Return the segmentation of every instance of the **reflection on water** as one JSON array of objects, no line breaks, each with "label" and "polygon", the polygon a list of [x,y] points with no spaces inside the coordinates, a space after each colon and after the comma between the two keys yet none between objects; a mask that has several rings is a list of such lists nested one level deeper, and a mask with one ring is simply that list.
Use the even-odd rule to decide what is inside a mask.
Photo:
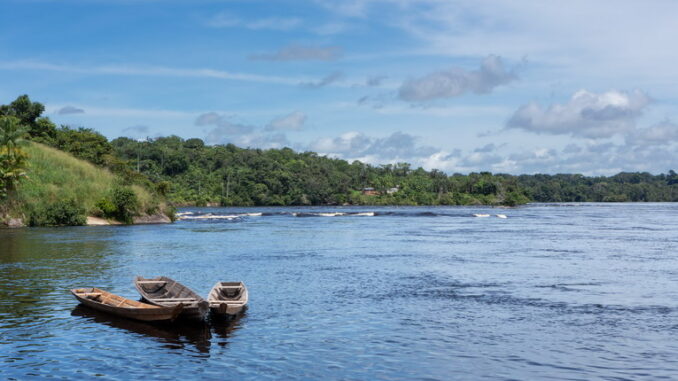
[{"label": "reflection on water", "polygon": [[[186,209],[195,216],[172,225],[59,228],[0,230],[0,379],[143,379],[394,379],[610,379],[673,378],[678,374],[678,290],[675,283],[678,278],[678,204],[562,204],[496,210],[488,207],[392,208],[361,207],[305,208],[228,208]],[[78,287],[98,287],[130,299],[140,298],[132,283],[135,276],[163,274],[180,281],[205,297],[216,281],[243,280],[251,293],[249,308],[238,320],[211,319],[204,324],[152,324],[119,318],[80,306],[67,290]],[[473,214],[505,214],[508,218],[474,218]]]},{"label": "reflection on water", "polygon": [[150,337],[156,339],[166,348],[176,350],[182,350],[187,345],[193,345],[199,352],[209,355],[212,338],[212,330],[223,339],[227,339],[236,330],[240,328],[241,316],[231,319],[212,319],[208,322],[183,321],[179,322],[142,322],[118,317],[95,310],[80,304],[71,311],[71,316],[79,317],[91,322],[102,324],[122,330]]}]

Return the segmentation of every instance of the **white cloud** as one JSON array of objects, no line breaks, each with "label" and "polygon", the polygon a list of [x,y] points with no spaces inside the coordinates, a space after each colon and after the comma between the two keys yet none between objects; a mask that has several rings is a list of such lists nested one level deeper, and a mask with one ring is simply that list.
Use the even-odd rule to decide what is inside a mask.
[{"label": "white cloud", "polygon": [[266,134],[257,133],[253,134],[249,134],[240,136],[233,138],[231,142],[241,147],[248,147],[266,149],[276,148],[277,149],[291,146],[292,144],[283,133]]},{"label": "white cloud", "polygon": [[275,118],[266,126],[266,130],[272,131],[277,130],[281,130],[298,131],[302,130],[307,118],[306,114],[296,111],[289,114]]},{"label": "white cloud", "polygon": [[144,125],[135,125],[137,126],[133,126],[125,128],[121,131],[123,135],[123,136],[127,136],[135,139],[139,139],[148,136],[150,129],[148,126]]},{"label": "white cloud", "polygon": [[210,144],[216,144],[223,143],[226,138],[231,138],[235,136],[245,135],[250,133],[254,130],[253,126],[235,123],[229,120],[227,116],[218,114],[214,112],[210,112],[199,115],[196,119],[194,123],[197,126],[214,126],[208,133],[205,141]]},{"label": "white cloud", "polygon": [[[674,27],[678,4],[674,1],[659,1],[643,2],[604,0],[593,2],[582,0],[571,1],[566,4],[554,2],[537,2],[529,0],[503,0],[487,2],[471,0],[443,1],[439,0],[407,1],[394,0],[390,3],[408,8],[391,17],[400,28],[425,44],[429,54],[464,56],[482,56],[489,51],[507,57],[529,56],[531,62],[554,64],[553,68],[561,72],[582,73],[617,78],[621,75],[647,79],[652,78],[660,79],[673,78],[674,64],[678,59],[678,50],[669,48],[678,38],[678,29]],[[371,4],[383,1],[362,1]],[[361,10],[371,9],[363,4]]]},{"label": "white cloud", "polygon": [[678,126],[670,121],[666,120],[652,126],[632,131],[626,138],[627,145],[632,146],[666,146],[678,142]]},{"label": "white cloud", "polygon": [[631,92],[611,91],[599,94],[583,90],[575,93],[567,103],[551,105],[545,108],[534,102],[520,107],[507,122],[507,127],[521,129],[537,133],[560,134],[568,134],[573,136],[591,138],[608,138],[618,134],[627,133],[633,129],[637,118],[651,101],[650,97],[641,91],[637,90]]},{"label": "white cloud", "polygon": [[449,70],[432,73],[420,78],[405,81],[399,91],[399,98],[408,101],[427,101],[435,99],[456,97],[469,92],[479,94],[490,93],[495,87],[509,83],[517,78],[513,72],[507,71],[500,57],[491,55],[484,59],[479,69],[470,71],[459,68],[453,68]]},{"label": "white cloud", "polygon": [[308,46],[292,45],[290,46],[284,47],[274,53],[252,55],[250,58],[254,60],[285,61],[333,61],[339,58],[342,53],[341,48],[335,46],[327,47],[316,47]]},{"label": "white cloud", "polygon": [[253,20],[244,20],[228,13],[219,13],[206,21],[205,24],[210,27],[217,28],[229,28],[240,27],[253,30],[264,30],[287,31],[298,27],[301,23],[301,19],[297,18],[290,18],[276,17],[264,18]]},{"label": "white cloud", "polygon": [[45,106],[48,113],[56,113],[65,107],[75,107],[75,108],[87,110],[85,115],[89,117],[102,117],[125,118],[152,118],[173,119],[190,118],[195,116],[195,113],[175,110],[153,109],[126,108],[116,107],[100,107],[89,105],[85,105],[69,106],[61,104],[49,104]]},{"label": "white cloud", "polygon": [[0,70],[26,70],[49,71],[75,73],[79,74],[137,76],[183,77],[194,78],[207,78],[251,82],[255,82],[286,85],[298,85],[310,80],[307,78],[296,78],[232,72],[220,70],[201,68],[177,68],[158,66],[110,65],[96,66],[84,66],[66,65],[32,61],[6,61],[0,63]]},{"label": "white cloud", "polygon": [[408,160],[413,161],[417,159],[426,158],[439,151],[439,149],[428,146],[422,146],[418,144],[419,138],[402,132],[395,132],[386,137],[380,138],[371,137],[359,132],[348,132],[338,137],[332,138],[321,138],[311,143],[309,149],[317,152],[321,154],[344,158],[348,160],[361,160],[375,164],[387,162],[402,161]]}]

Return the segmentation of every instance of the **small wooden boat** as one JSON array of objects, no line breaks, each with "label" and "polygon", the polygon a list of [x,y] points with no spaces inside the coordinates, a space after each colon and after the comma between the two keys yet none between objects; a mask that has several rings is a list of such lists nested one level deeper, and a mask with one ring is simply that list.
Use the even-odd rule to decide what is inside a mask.
[{"label": "small wooden boat", "polygon": [[119,316],[142,321],[152,321],[173,320],[180,314],[183,309],[183,305],[179,304],[169,307],[165,307],[148,304],[128,299],[97,288],[80,288],[70,290],[74,297],[83,304],[94,309],[113,314]]},{"label": "small wooden boat", "polygon": [[208,296],[209,305],[212,312],[219,315],[236,315],[242,311],[245,308],[248,301],[248,290],[242,282],[217,282],[211,290]]},{"label": "small wooden boat", "polygon": [[164,276],[153,278],[144,278],[138,275],[134,281],[135,287],[141,295],[144,301],[154,305],[169,307],[183,304],[183,309],[179,317],[202,320],[209,310],[209,304],[204,299],[191,289],[172,279]]}]

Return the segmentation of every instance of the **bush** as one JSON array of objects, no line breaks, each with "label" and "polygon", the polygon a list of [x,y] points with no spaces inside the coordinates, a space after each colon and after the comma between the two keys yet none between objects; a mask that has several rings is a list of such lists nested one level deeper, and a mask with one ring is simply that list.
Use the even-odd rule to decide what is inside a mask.
[{"label": "bush", "polygon": [[32,226],[73,226],[84,225],[86,221],[85,209],[81,206],[73,199],[69,199],[56,202],[39,207],[31,213],[29,223]]},{"label": "bush", "polygon": [[95,206],[97,211],[101,213],[101,217],[111,218],[115,217],[117,211],[116,207],[113,203],[109,198],[106,197],[101,199],[97,202]]},{"label": "bush", "polygon": [[127,223],[132,223],[132,217],[136,214],[138,207],[138,201],[135,193],[130,187],[124,186],[118,186],[113,189],[111,196],[112,203],[115,208],[115,211],[112,216],[120,221]]}]

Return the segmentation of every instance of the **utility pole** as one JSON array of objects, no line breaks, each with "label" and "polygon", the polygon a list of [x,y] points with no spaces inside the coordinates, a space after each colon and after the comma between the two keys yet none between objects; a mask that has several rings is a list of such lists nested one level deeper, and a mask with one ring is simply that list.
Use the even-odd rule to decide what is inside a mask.
[{"label": "utility pole", "polygon": [[230,177],[231,173],[229,170],[227,173],[227,177],[226,194],[226,199],[230,198],[229,197],[230,185]]}]

